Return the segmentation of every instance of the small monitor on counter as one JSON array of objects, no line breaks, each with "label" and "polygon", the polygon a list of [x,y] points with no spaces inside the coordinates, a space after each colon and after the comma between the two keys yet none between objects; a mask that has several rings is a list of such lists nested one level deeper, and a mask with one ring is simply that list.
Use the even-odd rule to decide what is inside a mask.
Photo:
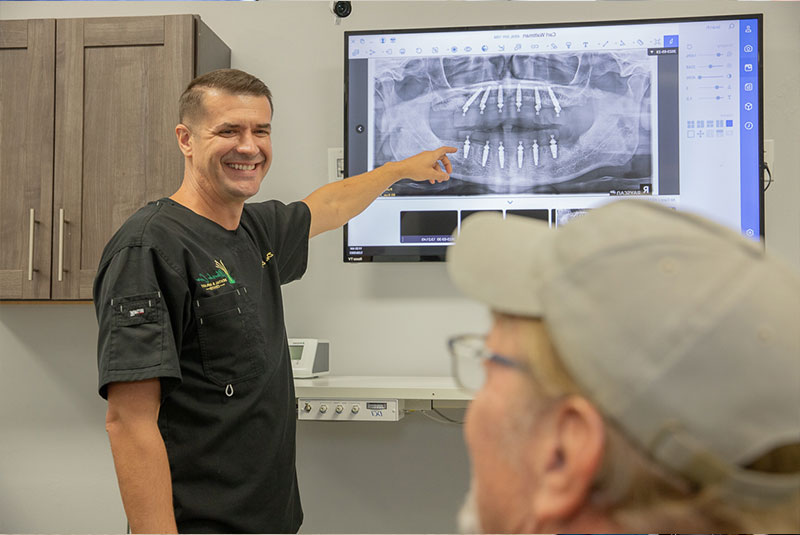
[{"label": "small monitor on counter", "polygon": [[306,379],[328,374],[330,369],[329,364],[329,341],[316,339],[302,338],[289,338],[288,342],[293,374],[295,379]]}]

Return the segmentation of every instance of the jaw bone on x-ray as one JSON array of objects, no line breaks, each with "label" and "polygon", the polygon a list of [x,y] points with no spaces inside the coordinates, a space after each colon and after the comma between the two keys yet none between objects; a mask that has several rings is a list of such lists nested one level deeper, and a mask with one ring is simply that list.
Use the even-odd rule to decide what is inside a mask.
[{"label": "jaw bone on x-ray", "polygon": [[652,182],[650,95],[653,64],[645,51],[618,51],[610,52],[580,52],[503,56],[381,59],[375,62],[374,126],[375,136],[374,162],[376,166],[444,144],[460,148],[451,158],[453,167],[452,181],[434,185],[401,181],[392,188],[396,195],[465,195],[502,193],[603,193],[612,190],[631,190]]}]

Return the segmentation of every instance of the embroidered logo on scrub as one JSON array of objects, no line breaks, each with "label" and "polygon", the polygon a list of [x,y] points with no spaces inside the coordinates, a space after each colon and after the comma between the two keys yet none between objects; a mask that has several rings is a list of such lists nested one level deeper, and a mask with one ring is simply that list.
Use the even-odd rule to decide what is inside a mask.
[{"label": "embroidered logo on scrub", "polygon": [[264,261],[263,259],[261,262],[262,268],[266,266],[267,262],[274,256],[272,252],[267,252],[265,255]]},{"label": "embroidered logo on scrub", "polygon": [[219,289],[229,284],[235,284],[235,280],[231,275],[221,260],[215,260],[214,264],[217,269],[213,272],[209,273],[200,273],[195,280],[199,283],[204,290],[210,291]]}]

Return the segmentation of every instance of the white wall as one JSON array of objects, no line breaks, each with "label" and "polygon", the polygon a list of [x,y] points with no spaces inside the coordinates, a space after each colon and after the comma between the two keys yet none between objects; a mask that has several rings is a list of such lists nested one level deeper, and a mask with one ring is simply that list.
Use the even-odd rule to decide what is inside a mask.
[{"label": "white wall", "polygon": [[[83,17],[196,13],[232,48],[232,65],[262,77],[274,91],[276,108],[273,137],[275,161],[258,198],[300,199],[327,180],[326,148],[342,146],[343,30],[612,19],[765,12],[765,137],[775,140],[775,183],[766,195],[767,246],[800,268],[800,134],[800,106],[796,98],[800,80],[800,4],[732,1],[661,2],[355,2],[353,15],[336,27],[325,2],[263,1],[255,3],[175,2],[0,2],[0,19]],[[103,424],[105,404],[95,393],[95,321],[91,305],[0,305],[0,532],[120,532],[125,526]],[[398,265],[342,265],[340,231],[313,239],[308,275],[284,288],[289,335],[330,338],[333,349],[333,371],[339,374],[442,375],[449,373],[444,341],[451,334],[482,330],[487,323],[484,309],[459,297],[440,264]],[[467,462],[459,427],[436,424],[415,414],[396,424],[299,423],[298,466],[306,517],[303,532],[454,532],[454,514],[468,485]]]}]

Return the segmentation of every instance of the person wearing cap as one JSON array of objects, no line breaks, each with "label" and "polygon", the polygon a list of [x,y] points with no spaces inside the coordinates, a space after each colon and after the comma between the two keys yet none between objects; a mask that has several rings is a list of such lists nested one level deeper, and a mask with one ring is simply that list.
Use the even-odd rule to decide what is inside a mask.
[{"label": "person wearing cap", "polygon": [[458,518],[462,531],[496,533],[633,532],[640,533],[721,532],[754,533],[800,532],[800,274],[755,243],[716,223],[651,202],[626,200],[604,205],[554,231],[540,221],[482,213],[466,219],[447,259],[451,279],[464,293],[490,306],[493,322],[487,336],[465,335],[450,339],[455,376],[463,386],[477,390],[466,416],[464,432],[471,460],[472,487]]}]

